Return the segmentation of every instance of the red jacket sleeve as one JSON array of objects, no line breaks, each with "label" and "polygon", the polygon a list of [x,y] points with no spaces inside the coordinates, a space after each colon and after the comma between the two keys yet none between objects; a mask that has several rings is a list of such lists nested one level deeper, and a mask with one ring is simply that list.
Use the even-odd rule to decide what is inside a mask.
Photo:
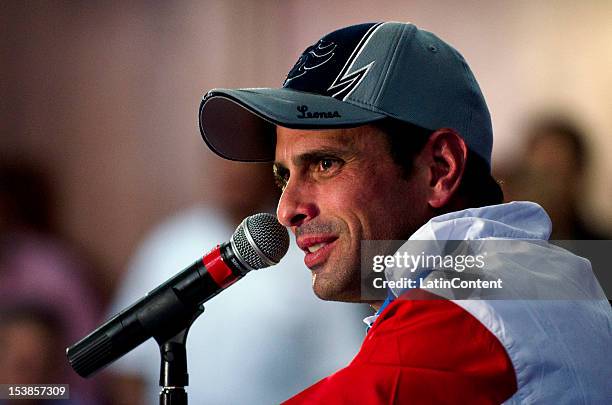
[{"label": "red jacket sleeve", "polygon": [[349,365],[288,400],[286,404],[489,404],[499,404],[511,397],[517,390],[516,378],[512,364],[502,343],[473,316],[451,301],[440,299],[422,290],[411,290],[408,295],[394,301],[384,310],[368,333],[358,354]]}]

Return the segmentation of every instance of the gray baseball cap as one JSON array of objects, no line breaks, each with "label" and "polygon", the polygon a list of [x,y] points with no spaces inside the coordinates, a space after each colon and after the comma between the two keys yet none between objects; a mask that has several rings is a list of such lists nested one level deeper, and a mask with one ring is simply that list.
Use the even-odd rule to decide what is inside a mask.
[{"label": "gray baseball cap", "polygon": [[212,151],[227,159],[239,161],[274,161],[275,125],[297,129],[325,129],[354,127],[371,123],[388,117],[407,122],[427,129],[452,128],[459,132],[470,149],[490,164],[493,137],[490,115],[483,96],[472,72],[460,53],[435,35],[407,23],[386,22],[354,25],[330,33],[304,51],[280,88],[213,89],[204,96],[199,109],[199,123],[202,136]]}]

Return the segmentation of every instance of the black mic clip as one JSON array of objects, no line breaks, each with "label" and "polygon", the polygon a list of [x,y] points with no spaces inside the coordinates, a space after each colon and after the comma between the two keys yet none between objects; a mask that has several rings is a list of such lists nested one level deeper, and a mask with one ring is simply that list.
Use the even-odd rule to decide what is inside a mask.
[{"label": "black mic clip", "polygon": [[189,382],[189,378],[187,368],[187,362],[186,343],[188,332],[193,322],[198,317],[204,312],[204,306],[202,303],[192,318],[190,324],[184,329],[175,335],[169,338],[165,336],[153,336],[159,346],[161,359],[160,366],[160,375],[159,384],[162,388],[159,395],[159,405],[187,405],[187,395],[185,388]]}]

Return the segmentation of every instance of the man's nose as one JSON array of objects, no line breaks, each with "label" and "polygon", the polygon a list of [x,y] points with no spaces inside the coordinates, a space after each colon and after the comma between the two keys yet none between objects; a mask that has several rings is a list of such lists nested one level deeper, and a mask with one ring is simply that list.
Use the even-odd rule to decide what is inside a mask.
[{"label": "man's nose", "polygon": [[280,223],[287,227],[297,227],[309,221],[318,215],[319,211],[315,202],[315,194],[307,186],[290,180],[281,195],[277,209],[277,216]]}]

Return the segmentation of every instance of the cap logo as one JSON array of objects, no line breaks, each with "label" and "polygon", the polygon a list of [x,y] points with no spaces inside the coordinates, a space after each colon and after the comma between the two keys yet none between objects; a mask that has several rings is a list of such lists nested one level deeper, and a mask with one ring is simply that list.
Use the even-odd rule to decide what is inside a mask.
[{"label": "cap logo", "polygon": [[283,85],[286,85],[289,81],[302,76],[311,70],[318,68],[331,60],[334,56],[334,52],[337,46],[334,42],[327,42],[323,40],[320,40],[315,47],[301,55],[296,64],[289,73]]},{"label": "cap logo", "polygon": [[362,67],[353,70],[355,67],[355,62],[372,37],[372,34],[383,25],[379,23],[371,27],[363,37],[359,43],[355,48],[338,75],[331,85],[327,90],[329,92],[333,92],[332,97],[337,98],[345,101],[355,89],[363,80],[369,72],[375,61],[373,61]]},{"label": "cap logo", "polygon": [[297,107],[297,109],[301,114],[296,117],[301,119],[324,118],[340,118],[341,116],[338,111],[334,111],[312,112],[308,111],[308,106],[302,105]]}]

